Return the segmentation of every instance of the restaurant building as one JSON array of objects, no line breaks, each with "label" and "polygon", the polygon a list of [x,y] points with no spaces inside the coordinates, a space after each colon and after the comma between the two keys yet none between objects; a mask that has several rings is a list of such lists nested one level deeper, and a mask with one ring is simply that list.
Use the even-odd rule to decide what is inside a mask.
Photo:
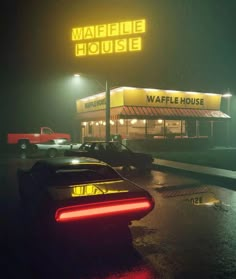
[{"label": "restaurant building", "polygon": [[[156,142],[172,140],[185,139],[185,143],[191,139],[190,141],[204,139],[208,142],[213,140],[217,137],[218,133],[226,132],[226,122],[230,120],[230,116],[221,111],[221,103],[222,95],[213,93],[192,92],[169,90],[140,88],[126,87],[120,87],[110,90],[110,132],[111,136],[118,135],[124,140],[128,141],[143,140],[154,140]],[[106,104],[105,91],[95,95],[77,100],[76,105],[77,111],[76,118],[79,128],[79,133],[82,141],[89,139],[105,139],[106,127]]]}]

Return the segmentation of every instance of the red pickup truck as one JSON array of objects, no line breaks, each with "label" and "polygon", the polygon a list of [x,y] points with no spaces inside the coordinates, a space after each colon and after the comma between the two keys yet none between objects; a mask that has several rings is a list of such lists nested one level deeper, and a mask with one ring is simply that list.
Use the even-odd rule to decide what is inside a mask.
[{"label": "red pickup truck", "polygon": [[41,127],[40,129],[40,133],[19,133],[21,134],[15,133],[9,133],[7,136],[7,140],[8,144],[16,144],[18,145],[20,149],[28,149],[26,148],[32,144],[36,144],[46,142],[53,139],[64,139],[71,140],[71,138],[70,134],[60,133],[56,133],[51,129],[48,127]]}]

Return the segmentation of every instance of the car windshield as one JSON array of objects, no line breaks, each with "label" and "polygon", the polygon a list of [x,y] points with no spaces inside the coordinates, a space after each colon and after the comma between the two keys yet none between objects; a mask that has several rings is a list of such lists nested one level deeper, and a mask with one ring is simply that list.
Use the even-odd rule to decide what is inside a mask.
[{"label": "car windshield", "polygon": [[65,168],[59,169],[54,173],[48,177],[48,185],[51,186],[60,186],[74,184],[78,184],[89,183],[107,181],[114,180],[118,180],[122,179],[118,173],[111,168],[107,166],[103,166],[93,165],[93,166],[77,168],[73,169],[67,169]]}]

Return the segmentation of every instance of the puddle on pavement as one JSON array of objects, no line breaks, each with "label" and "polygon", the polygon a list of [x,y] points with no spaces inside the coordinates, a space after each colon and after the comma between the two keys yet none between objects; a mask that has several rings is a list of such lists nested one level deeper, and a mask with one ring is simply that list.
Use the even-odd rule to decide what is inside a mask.
[{"label": "puddle on pavement", "polygon": [[[192,206],[207,207],[212,207],[226,211],[231,207],[236,205],[236,195],[234,195],[234,200],[231,200],[231,205],[227,197],[232,196],[229,190],[221,188],[221,194],[219,188],[215,186],[207,185],[198,186],[194,187],[192,185],[188,188],[178,189],[169,189],[158,191],[162,198],[167,199],[175,199],[175,201],[179,201],[187,203]],[[225,196],[225,198],[222,197]]]}]

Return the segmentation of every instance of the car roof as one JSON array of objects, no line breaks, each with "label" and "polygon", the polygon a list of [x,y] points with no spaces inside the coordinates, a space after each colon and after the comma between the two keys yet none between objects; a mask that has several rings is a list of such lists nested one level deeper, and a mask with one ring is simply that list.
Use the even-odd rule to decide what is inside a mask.
[{"label": "car roof", "polygon": [[73,166],[75,167],[80,165],[87,164],[94,164],[108,166],[108,164],[102,161],[98,160],[94,158],[86,157],[55,157],[57,158],[52,158],[39,160],[36,164],[38,163],[47,167],[57,169],[57,168]]}]

